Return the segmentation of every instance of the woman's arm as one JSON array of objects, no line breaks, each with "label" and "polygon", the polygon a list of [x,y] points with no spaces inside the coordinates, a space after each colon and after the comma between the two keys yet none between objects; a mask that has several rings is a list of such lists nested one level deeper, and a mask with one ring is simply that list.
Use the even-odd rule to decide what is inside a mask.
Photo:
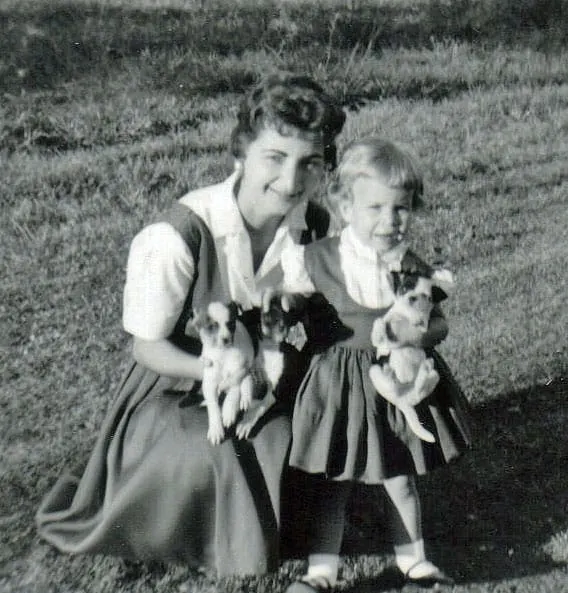
[{"label": "woman's arm", "polygon": [[190,354],[179,348],[167,339],[149,340],[134,337],[133,348],[133,356],[136,361],[147,368],[159,374],[172,377],[192,379],[201,381],[203,377],[203,362],[200,357]]}]

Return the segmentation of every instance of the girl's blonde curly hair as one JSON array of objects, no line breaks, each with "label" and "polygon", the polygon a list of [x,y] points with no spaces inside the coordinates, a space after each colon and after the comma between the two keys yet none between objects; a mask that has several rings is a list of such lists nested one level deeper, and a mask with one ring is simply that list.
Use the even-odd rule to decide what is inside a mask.
[{"label": "girl's blonde curly hair", "polygon": [[326,197],[327,205],[335,220],[336,227],[341,227],[345,225],[340,214],[339,203],[345,200],[353,200],[352,188],[355,180],[361,177],[378,177],[389,187],[395,189],[401,189],[411,192],[411,208],[415,209],[423,206],[423,178],[413,155],[409,152],[391,141],[376,137],[367,137],[350,143],[345,149],[341,159],[329,182]]}]

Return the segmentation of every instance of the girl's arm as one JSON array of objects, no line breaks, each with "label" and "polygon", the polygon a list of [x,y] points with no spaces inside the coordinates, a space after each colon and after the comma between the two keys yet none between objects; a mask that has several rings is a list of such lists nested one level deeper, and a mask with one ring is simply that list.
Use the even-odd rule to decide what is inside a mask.
[{"label": "girl's arm", "polygon": [[171,377],[191,379],[201,381],[203,378],[203,361],[197,356],[190,354],[179,348],[167,339],[145,340],[138,337],[134,337],[133,348],[133,356],[136,361],[147,368],[159,374]]}]

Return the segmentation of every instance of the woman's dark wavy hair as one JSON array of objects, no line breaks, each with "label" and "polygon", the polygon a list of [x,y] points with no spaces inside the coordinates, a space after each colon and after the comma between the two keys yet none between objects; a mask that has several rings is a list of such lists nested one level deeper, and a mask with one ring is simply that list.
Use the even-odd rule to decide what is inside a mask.
[{"label": "woman's dark wavy hair", "polygon": [[247,94],[241,103],[238,115],[238,122],[231,135],[231,152],[235,158],[242,158],[249,143],[255,140],[261,131],[267,127],[271,127],[286,135],[291,127],[304,132],[321,132],[324,145],[324,162],[329,170],[333,170],[337,163],[337,151],[335,139],[342,129],[346,118],[344,110],[310,77],[283,72],[267,76]]}]

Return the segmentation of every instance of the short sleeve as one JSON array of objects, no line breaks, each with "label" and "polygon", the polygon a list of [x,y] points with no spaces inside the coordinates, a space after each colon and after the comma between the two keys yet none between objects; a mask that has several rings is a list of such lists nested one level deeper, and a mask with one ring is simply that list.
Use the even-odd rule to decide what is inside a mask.
[{"label": "short sleeve", "polygon": [[284,249],[281,256],[281,262],[283,273],[283,287],[285,291],[308,294],[312,293],[316,290],[305,266],[305,246],[294,244],[290,242]]},{"label": "short sleeve", "polygon": [[170,336],[181,313],[191,285],[194,279],[195,265],[194,259],[189,248],[177,231],[169,223],[161,222],[150,225],[142,230],[133,240],[130,249],[127,266],[127,275],[123,298],[123,325],[125,330],[136,337],[148,340],[156,340]]}]

